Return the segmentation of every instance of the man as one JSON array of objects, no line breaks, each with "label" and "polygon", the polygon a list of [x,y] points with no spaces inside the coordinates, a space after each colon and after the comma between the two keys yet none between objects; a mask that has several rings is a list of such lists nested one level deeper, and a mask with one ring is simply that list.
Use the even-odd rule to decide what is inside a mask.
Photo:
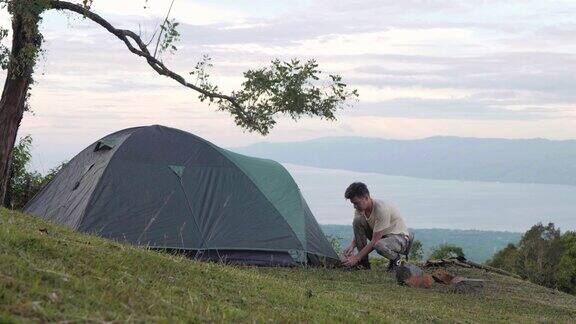
[{"label": "man", "polygon": [[[394,271],[399,264],[400,258],[400,254],[406,250],[409,244],[409,232],[404,222],[395,207],[380,200],[372,199],[366,184],[359,182],[354,182],[346,189],[345,198],[350,200],[354,207],[355,211],[353,223],[354,237],[350,244],[344,251],[344,255],[345,259],[343,264],[348,267],[360,266],[368,269],[370,266],[368,258],[369,253],[374,250],[381,255],[390,260],[388,271]],[[355,248],[359,251],[356,255],[352,254]],[[371,242],[366,242],[369,237]]]}]

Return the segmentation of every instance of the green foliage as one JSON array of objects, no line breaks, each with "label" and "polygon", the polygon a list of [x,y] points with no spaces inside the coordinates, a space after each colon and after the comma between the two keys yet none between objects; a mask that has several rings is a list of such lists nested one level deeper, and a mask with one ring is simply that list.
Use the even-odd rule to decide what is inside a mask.
[{"label": "green foliage", "polygon": [[494,267],[502,269],[511,272],[515,273],[517,268],[518,253],[518,249],[515,245],[511,243],[503,249],[496,253],[491,260],[488,261],[488,264]]},{"label": "green foliage", "polygon": [[576,232],[567,232],[562,235],[559,229],[555,228],[554,224],[550,223],[545,226],[539,223],[535,225],[524,234],[518,245],[510,245],[498,252],[488,264],[518,274],[524,278],[541,285],[562,290],[571,293],[576,293]]},{"label": "green foliage", "polygon": [[576,294],[576,232],[565,232],[560,239],[560,243],[562,247],[562,255],[560,258],[555,276],[556,282],[559,289],[569,293]]},{"label": "green foliage", "polygon": [[[49,0],[0,0],[0,8],[7,8],[8,12],[12,17],[13,21],[19,21],[19,34],[12,37],[19,40],[12,43],[12,50],[9,50],[4,41],[8,35],[8,30],[0,26],[0,66],[3,70],[10,69],[9,77],[13,78],[24,77],[28,77],[30,81],[27,92],[25,94],[24,111],[31,111],[29,104],[30,93],[28,92],[34,81],[31,75],[37,59],[42,52],[41,45],[43,41],[43,37],[39,30],[39,23],[42,21],[41,14],[50,7]],[[15,44],[19,44],[19,47],[15,47]]]},{"label": "green foliage", "polygon": [[168,19],[160,26],[162,33],[161,32],[162,37],[159,49],[159,54],[167,51],[171,54],[174,54],[177,50],[176,44],[180,39],[180,34],[177,29],[180,24],[174,20],[176,19]]},{"label": "green foliage", "polygon": [[[195,83],[198,87],[207,92],[215,93],[219,91],[218,86],[211,84],[209,71],[213,68],[212,60],[210,56],[206,55],[203,55],[201,60],[197,63],[193,71],[188,74],[196,78]],[[210,102],[214,102],[214,97],[209,97],[206,93],[202,93],[198,96],[202,102],[209,100]]]},{"label": "green foliage", "polygon": [[2,70],[6,70],[8,67],[10,56],[10,51],[6,45],[4,44],[5,40],[8,36],[9,31],[6,29],[0,26],[0,66]]},{"label": "green foliage", "polygon": [[26,170],[31,158],[32,137],[28,135],[20,139],[20,140],[13,150],[12,155],[12,161],[11,178],[8,187],[8,193],[6,197],[6,205],[14,209],[22,209],[29,200],[46,184],[56,175],[59,170],[63,167],[64,163],[48,171],[47,175],[43,175],[38,172]]},{"label": "green foliage", "polygon": [[34,66],[37,58],[40,52],[40,48],[43,41],[43,37],[39,30],[39,24],[41,21],[41,14],[46,10],[50,8],[49,0],[0,0],[0,3],[8,8],[8,12],[14,17],[18,17],[21,23],[21,32],[24,40],[26,40],[21,49],[15,56],[10,56],[8,63],[12,65],[14,76],[18,76],[29,73]]},{"label": "green foliage", "polygon": [[442,244],[433,250],[430,256],[430,259],[437,259],[435,260],[450,258],[461,257],[465,257],[465,255],[462,248],[454,245],[448,244]]},{"label": "green foliage", "polygon": [[342,251],[342,247],[340,241],[341,243],[342,238],[335,236],[327,234],[325,234],[326,237],[329,242],[334,250],[336,251],[338,255],[340,255]]},{"label": "green foliage", "polygon": [[[153,56],[156,58],[161,56],[164,52],[168,51],[168,53],[173,54],[177,51],[176,43],[180,38],[180,34],[176,28],[180,25],[174,19],[169,19],[175,0],[172,0],[165,18],[163,22],[160,26],[160,30],[158,34]],[[146,9],[148,5],[148,1],[145,1],[144,8]]]},{"label": "green foliage", "polygon": [[85,9],[90,10],[91,7],[93,3],[93,0],[82,0],[82,4]]},{"label": "green foliage", "polygon": [[550,223],[546,227],[538,223],[525,233],[518,246],[517,273],[521,276],[539,284],[549,287],[555,287],[555,282],[554,275],[556,271],[556,267],[562,254],[560,243],[560,230],[555,228],[554,224]]},{"label": "green foliage", "polygon": [[412,243],[410,252],[409,253],[409,259],[411,260],[418,261],[423,259],[423,248],[422,244],[423,243],[418,240],[414,240]]},{"label": "green foliage", "polygon": [[[203,101],[207,100],[211,103],[215,102],[220,110],[229,112],[235,119],[236,124],[249,131],[254,131],[266,136],[276,123],[275,118],[279,115],[285,115],[297,120],[304,116],[316,116],[328,120],[336,120],[335,112],[348,105],[348,101],[358,97],[358,90],[348,90],[347,86],[339,75],[328,75],[326,79],[321,79],[323,74],[318,68],[316,60],[310,60],[304,63],[296,59],[292,59],[289,63],[278,60],[273,60],[270,67],[246,71],[244,75],[245,79],[241,90],[233,92],[232,96],[238,104],[237,106],[225,99],[213,97],[208,94],[202,94],[198,97]],[[197,86],[208,92],[218,92],[218,87],[210,82],[207,70],[213,66],[206,55],[191,74],[197,76]]]},{"label": "green foliage", "polygon": [[9,182],[9,185],[6,205],[16,209],[21,209],[32,195],[36,192],[42,181],[42,178],[40,174],[36,172],[27,172],[26,167],[31,158],[31,153],[32,137],[29,135],[20,139],[19,143],[14,148],[12,154],[12,159],[11,178]]}]

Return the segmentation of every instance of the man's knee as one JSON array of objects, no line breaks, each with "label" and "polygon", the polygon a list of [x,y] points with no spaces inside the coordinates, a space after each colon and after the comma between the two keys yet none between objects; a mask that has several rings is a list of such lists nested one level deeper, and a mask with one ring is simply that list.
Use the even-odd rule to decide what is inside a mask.
[{"label": "man's knee", "polygon": [[380,240],[374,245],[374,249],[378,252],[377,253],[389,259],[396,259],[401,251],[402,247],[397,244],[391,240],[384,238]]}]

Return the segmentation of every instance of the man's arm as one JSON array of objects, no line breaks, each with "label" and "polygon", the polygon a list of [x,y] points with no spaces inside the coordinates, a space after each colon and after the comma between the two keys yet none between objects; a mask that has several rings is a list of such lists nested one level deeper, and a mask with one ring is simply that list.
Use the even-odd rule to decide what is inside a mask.
[{"label": "man's arm", "polygon": [[372,238],[364,248],[360,251],[358,253],[356,256],[359,260],[363,259],[366,256],[374,249],[374,245],[381,239],[383,235],[383,231],[373,232]]},{"label": "man's arm", "polygon": [[372,238],[364,248],[355,255],[348,257],[344,263],[345,266],[353,266],[355,265],[366,256],[374,249],[374,245],[381,239],[383,235],[383,231],[379,231],[377,232],[373,232]]}]

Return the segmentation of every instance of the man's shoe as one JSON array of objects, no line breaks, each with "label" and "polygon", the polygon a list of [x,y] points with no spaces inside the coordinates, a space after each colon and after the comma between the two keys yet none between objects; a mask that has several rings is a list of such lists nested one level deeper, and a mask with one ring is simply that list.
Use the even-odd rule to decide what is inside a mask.
[{"label": "man's shoe", "polygon": [[366,270],[370,270],[371,268],[370,262],[367,260],[362,260],[364,261],[360,261],[357,266],[358,266]]},{"label": "man's shoe", "polygon": [[389,264],[387,268],[387,272],[395,272],[400,265],[400,257],[399,255],[396,259],[392,260],[389,261]]}]

